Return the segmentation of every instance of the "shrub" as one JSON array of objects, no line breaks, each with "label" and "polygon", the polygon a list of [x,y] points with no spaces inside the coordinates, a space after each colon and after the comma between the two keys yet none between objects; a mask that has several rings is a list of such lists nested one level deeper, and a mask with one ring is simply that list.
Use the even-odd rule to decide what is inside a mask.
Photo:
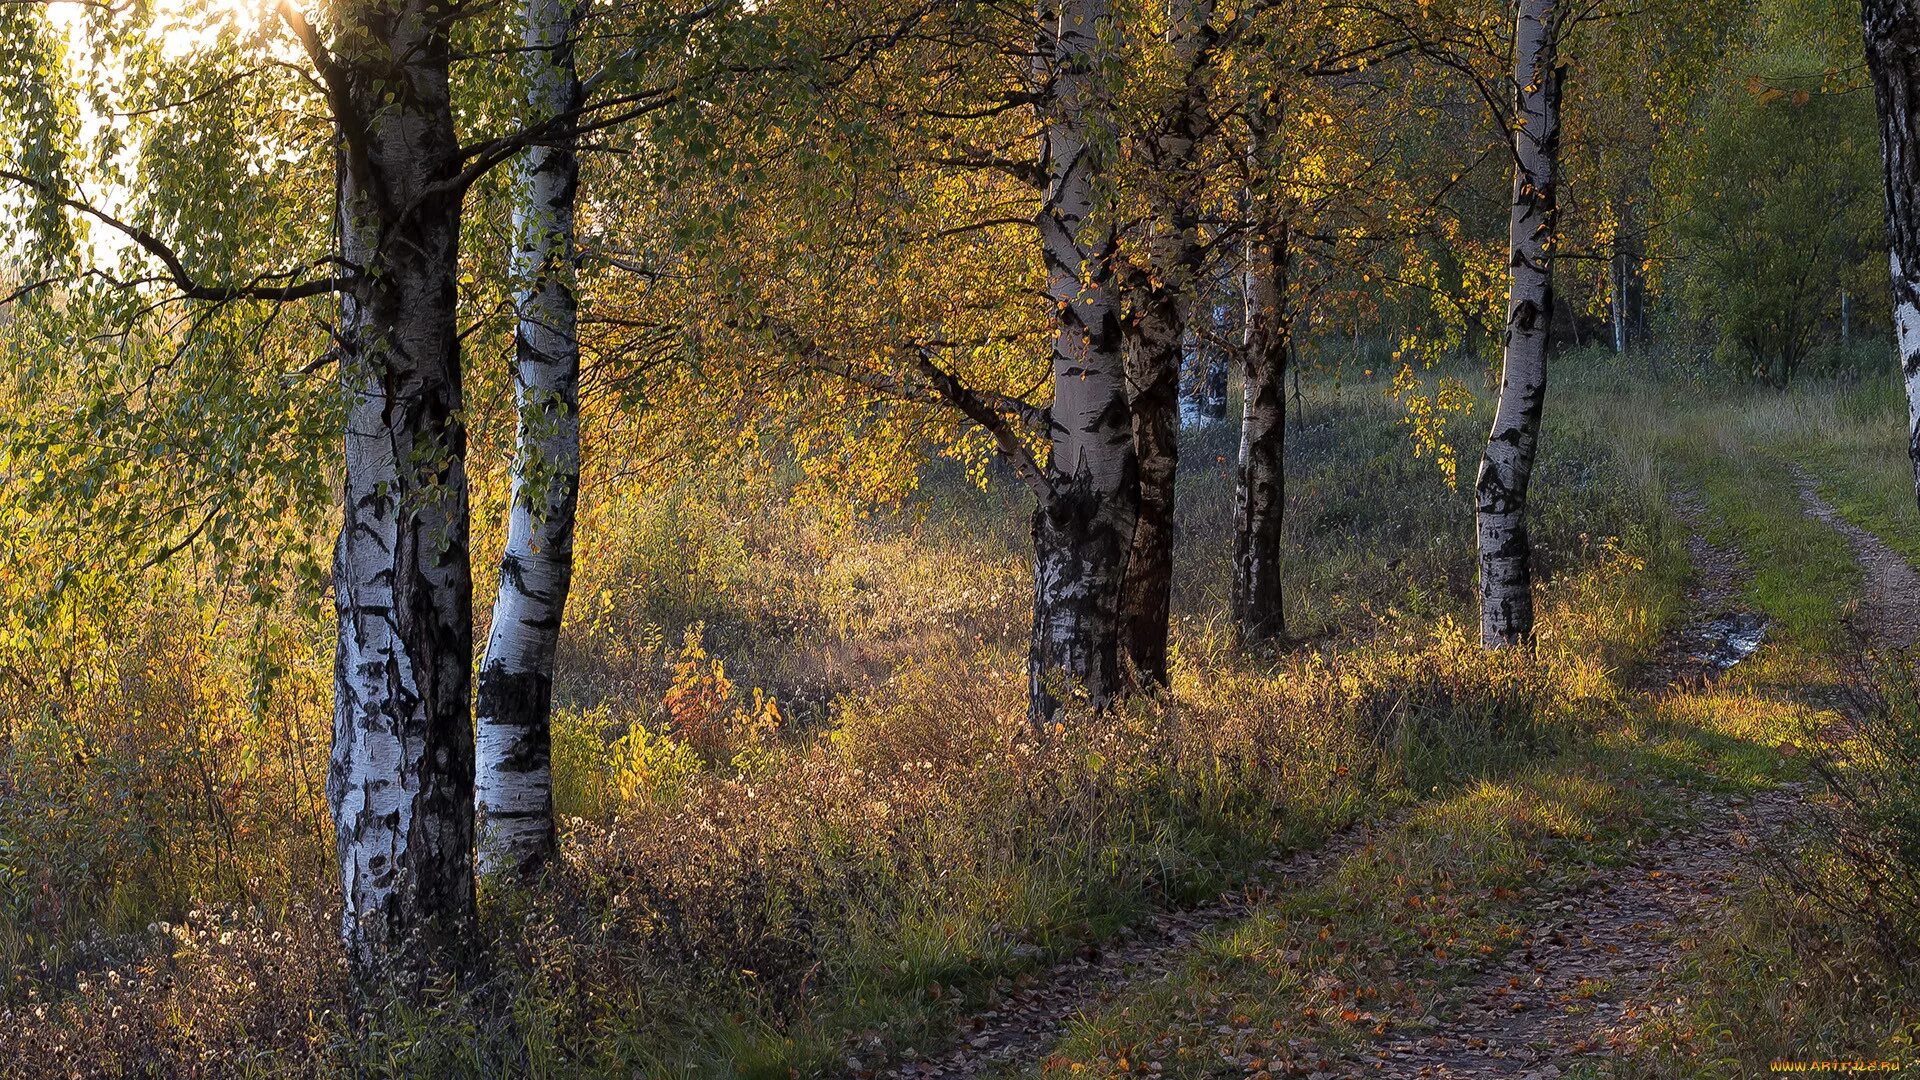
[{"label": "shrub", "polygon": [[1902,980],[1914,979],[1914,962],[1920,959],[1920,681],[1912,664],[1920,654],[1905,654],[1885,662],[1872,683],[1852,690],[1852,738],[1825,751],[1815,762],[1831,796],[1818,805],[1819,817],[1802,859],[1779,859],[1780,868],[1803,894],[1831,910],[1860,931],[1886,961],[1888,973]]},{"label": "shrub", "polygon": [[[1678,292],[1690,312],[1711,322],[1718,334],[1714,359],[1759,381],[1785,387],[1811,358],[1817,336],[1838,314],[1843,289],[1852,291],[1855,325],[1872,325],[1867,314],[1885,293],[1885,260],[1873,238],[1881,227],[1880,165],[1870,99],[1822,85],[1816,76],[1788,80],[1788,86],[1769,86],[1757,76],[1745,86],[1729,80],[1707,97],[1695,138],[1670,141],[1658,168],[1674,221],[1671,237],[1678,250]],[[1763,46],[1745,61],[1760,72],[1820,72],[1830,66],[1826,58],[1802,46]]]}]

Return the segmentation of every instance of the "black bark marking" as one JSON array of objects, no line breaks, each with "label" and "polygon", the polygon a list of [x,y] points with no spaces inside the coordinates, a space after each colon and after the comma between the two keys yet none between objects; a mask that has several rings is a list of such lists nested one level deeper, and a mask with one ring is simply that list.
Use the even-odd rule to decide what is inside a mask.
[{"label": "black bark marking", "polygon": [[513,733],[512,750],[497,765],[502,771],[520,773],[546,770],[550,764],[549,728],[552,680],[548,673],[541,671],[510,672],[502,664],[496,663],[481,670],[477,695],[481,704],[478,712],[489,726],[508,729]]},{"label": "black bark marking", "polygon": [[[342,375],[358,398],[348,438],[380,440],[393,451],[392,463],[348,454],[343,519],[335,570],[340,620],[334,750],[328,785],[342,867],[378,866],[380,872],[346,880],[342,930],[357,976],[417,985],[434,972],[454,967],[475,935],[472,866],[471,590],[467,541],[466,445],[455,287],[458,275],[459,201],[448,184],[461,170],[448,87],[451,48],[444,35],[423,24],[364,13],[348,21],[378,46],[363,55],[337,55],[332,105],[341,125],[340,215],[343,259],[367,269],[341,303]],[[399,812],[370,817],[352,783],[371,793],[408,792],[405,835],[393,837],[388,851],[364,851],[375,835],[400,829]],[[364,734],[389,732],[401,745],[389,771],[368,776]],[[392,594],[391,606],[367,606],[358,589],[367,583]]]},{"label": "black bark marking", "polygon": [[[1910,0],[1862,0],[1862,22],[1866,59],[1874,89],[1883,155],[1887,239],[1894,262],[1891,284],[1897,332],[1901,309],[1920,313],[1920,9]],[[1920,428],[1910,429],[1909,456],[1913,471],[1916,503],[1920,503]],[[1920,370],[1920,347],[1910,342],[1901,360],[1903,377],[1911,380]]]}]

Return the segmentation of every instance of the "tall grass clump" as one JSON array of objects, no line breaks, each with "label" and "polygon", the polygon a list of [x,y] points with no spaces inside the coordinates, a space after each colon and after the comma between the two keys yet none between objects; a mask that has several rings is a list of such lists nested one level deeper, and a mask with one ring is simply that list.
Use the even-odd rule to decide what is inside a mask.
[{"label": "tall grass clump", "polygon": [[11,973],[0,997],[35,979],[63,980],[71,970],[120,951],[124,937],[142,935],[155,920],[175,918],[197,904],[296,898],[316,888],[331,863],[331,833],[319,802],[326,769],[327,686],[321,651],[298,620],[239,619],[203,605],[176,580],[93,604],[65,602],[50,612],[31,649],[8,648],[0,663],[0,905],[0,972]]}]

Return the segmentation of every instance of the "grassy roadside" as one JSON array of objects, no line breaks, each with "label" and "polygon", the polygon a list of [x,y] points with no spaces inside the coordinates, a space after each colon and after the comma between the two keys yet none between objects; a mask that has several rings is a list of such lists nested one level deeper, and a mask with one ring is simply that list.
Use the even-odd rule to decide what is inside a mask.
[{"label": "grassy roadside", "polygon": [[1756,440],[1765,442],[1775,453],[1800,463],[1815,478],[1818,491],[1847,519],[1875,534],[1910,560],[1920,561],[1920,506],[1916,506],[1912,466],[1904,452],[1908,408],[1899,384],[1891,377],[1875,377],[1855,386],[1817,386],[1764,400],[1749,411],[1749,424]]},{"label": "grassy roadside", "polygon": [[[1738,896],[1727,919],[1701,938],[1678,975],[1688,1006],[1649,1025],[1644,1053],[1601,1075],[1659,1080],[1725,1080],[1765,1073],[1772,1061],[1891,1061],[1910,1072],[1920,1067],[1920,1008],[1910,988],[1897,985],[1867,941],[1813,899],[1780,881],[1757,881]],[[1920,512],[1915,509],[1911,467],[1904,452],[1907,407],[1892,379],[1874,379],[1855,387],[1814,386],[1763,400],[1744,409],[1742,435],[1758,457],[1799,464],[1845,519],[1872,532],[1911,561],[1920,561]],[[1835,548],[1845,542],[1835,533],[1805,518],[1783,525],[1762,514],[1751,532],[1782,555],[1808,595],[1837,580]],[[1819,835],[1797,835],[1790,859],[1802,867],[1824,865],[1827,857]],[[1834,622],[1847,610],[1851,589],[1839,604],[1822,597]],[[1829,750],[1845,759],[1862,752],[1852,739]],[[1810,545],[1804,538],[1810,523],[1826,534]],[[1800,673],[1808,678],[1834,669],[1831,662]],[[1781,485],[1776,481],[1766,496],[1779,506]],[[1816,599],[1807,595],[1799,608],[1815,611]],[[1820,637],[1838,637],[1819,625]]]},{"label": "grassy roadside", "polygon": [[1724,384],[1624,379],[1605,366],[1578,368],[1564,406],[1587,414],[1592,431],[1661,490],[1693,495],[1701,505],[1706,540],[1736,549],[1744,564],[1743,603],[1773,620],[1768,632],[1771,647],[1734,675],[1739,682],[1803,677],[1846,648],[1840,617],[1860,586],[1860,572],[1844,539],[1802,512],[1792,469],[1799,462],[1823,483],[1872,483],[1878,506],[1885,506],[1887,461],[1898,460],[1899,434],[1887,438],[1888,404],[1903,406],[1877,381],[1856,386],[1806,385],[1787,392]]},{"label": "grassy roadside", "polygon": [[[1275,897],[1257,916],[1213,934],[1169,979],[1129,992],[1080,1022],[1038,1074],[1210,1076],[1338,1074],[1342,1059],[1380,1038],[1441,1024],[1462,983],[1513,945],[1517,927],[1573,892],[1596,870],[1621,862],[1660,830],[1686,827],[1691,793],[1749,794],[1808,774],[1808,750],[1833,717],[1820,690],[1839,680],[1848,643],[1841,618],[1861,579],[1844,539],[1802,513],[1789,461],[1804,461],[1854,520],[1886,527],[1912,499],[1881,456],[1860,453],[1887,420],[1869,401],[1807,390],[1801,399],[1685,406],[1682,389],[1589,381],[1572,391],[1599,429],[1614,433],[1620,459],[1698,497],[1711,541],[1741,551],[1748,572],[1741,601],[1772,620],[1762,651],[1711,687],[1658,699],[1624,696],[1603,724],[1551,756],[1427,804],[1318,888]],[[1772,1058],[1854,1058],[1872,1051],[1895,1057],[1912,1044],[1898,1004],[1854,977],[1829,922],[1787,893],[1749,876],[1728,920],[1697,943],[1673,987],[1689,1005],[1646,1026],[1643,1052],[1623,1060],[1579,1063],[1568,1076],[1735,1077],[1764,1073]]]},{"label": "grassy roadside", "polygon": [[1475,784],[1427,805],[1351,860],[1321,887],[1279,896],[1258,915],[1210,937],[1170,979],[1121,998],[1080,1024],[1041,1070],[1120,1076],[1145,1063],[1159,1064],[1161,1075],[1187,1077],[1338,1070],[1340,1059],[1389,1033],[1421,1032],[1444,1024],[1453,990],[1514,947],[1520,926],[1573,892],[1594,872],[1626,861],[1661,830],[1685,826],[1689,793],[1747,794],[1805,774],[1801,755],[1779,752],[1799,739],[1806,713],[1793,707],[1731,708],[1686,701],[1632,717],[1554,759]]}]

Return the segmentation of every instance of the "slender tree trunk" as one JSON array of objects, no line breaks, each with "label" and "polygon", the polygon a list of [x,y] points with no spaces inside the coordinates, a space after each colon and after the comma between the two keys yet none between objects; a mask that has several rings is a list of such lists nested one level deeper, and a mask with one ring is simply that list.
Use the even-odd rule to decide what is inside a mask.
[{"label": "slender tree trunk", "polygon": [[1211,39],[1211,5],[1204,0],[1170,0],[1168,38],[1173,61],[1185,78],[1180,93],[1165,109],[1148,148],[1152,162],[1151,219],[1146,223],[1145,264],[1125,268],[1128,315],[1122,326],[1127,340],[1129,398],[1140,480],[1140,499],[1123,597],[1123,637],[1136,679],[1144,687],[1167,686],[1178,456],[1180,344],[1186,332],[1187,298],[1196,286],[1201,259],[1197,233],[1198,197],[1194,158],[1205,97],[1204,55]]},{"label": "slender tree trunk", "polygon": [[1218,304],[1208,304],[1209,334],[1201,334],[1195,330],[1198,320],[1190,308],[1186,315],[1183,352],[1182,393],[1192,416],[1208,421],[1224,419],[1226,411],[1225,399],[1229,374],[1229,352],[1217,343],[1233,330],[1225,314],[1227,303],[1223,298]]},{"label": "slender tree trunk", "polygon": [[1135,678],[1142,687],[1165,686],[1169,679],[1170,618],[1179,424],[1178,378],[1181,319],[1177,295],[1160,288],[1154,300],[1172,300],[1151,313],[1136,312],[1130,323],[1129,364],[1130,412],[1139,472],[1139,503],[1123,592],[1123,639]]},{"label": "slender tree trunk", "polygon": [[1243,418],[1234,493],[1235,542],[1230,606],[1241,643],[1250,645],[1285,637],[1282,580],[1282,555],[1285,495],[1286,378],[1290,346],[1290,321],[1287,308],[1289,241],[1287,224],[1260,222],[1250,233],[1246,247],[1246,317],[1243,356]]},{"label": "slender tree trunk", "polygon": [[[1638,212],[1629,201],[1622,221],[1628,226],[1622,271],[1624,314],[1626,329],[1625,337],[1629,351],[1648,352],[1651,338],[1647,307],[1647,229],[1638,223]],[[1635,173],[1634,186],[1642,192],[1651,191],[1651,175],[1641,169]]]},{"label": "slender tree trunk", "polygon": [[1064,695],[1083,696],[1090,708],[1106,708],[1120,689],[1119,639],[1121,594],[1139,502],[1139,486],[1114,274],[1117,244],[1112,228],[1091,223],[1102,151],[1091,127],[1098,111],[1092,69],[1097,61],[1100,32],[1111,16],[1106,0],[1049,0],[1039,9],[1043,31],[1040,52],[1052,90],[1043,115],[1042,164],[1049,183],[1037,218],[1056,321],[1048,473],[1050,495],[1038,504],[1034,515],[1035,573],[1034,619],[1029,661],[1031,716],[1037,724],[1052,719]]},{"label": "slender tree trunk", "polygon": [[1628,204],[1621,216],[1621,233],[1616,235],[1610,271],[1617,310],[1614,314],[1615,322],[1616,352],[1624,354],[1644,345],[1647,335],[1645,316],[1645,279],[1643,268],[1642,234],[1635,222],[1633,208]]},{"label": "slender tree trunk", "polygon": [[1563,73],[1555,61],[1556,6],[1554,0],[1521,0],[1516,26],[1515,59],[1514,183],[1510,228],[1511,283],[1501,384],[1495,419],[1475,484],[1483,642],[1490,648],[1531,642],[1534,620],[1526,507],[1528,486],[1540,432],[1552,309],[1552,251],[1556,213],[1555,177],[1559,135],[1559,99]]},{"label": "slender tree trunk", "polygon": [[1180,416],[1178,392],[1182,342],[1188,331],[1180,289],[1199,257],[1190,226],[1176,208],[1154,226],[1174,235],[1157,235],[1149,241],[1152,265],[1126,270],[1129,316],[1123,324],[1127,362],[1129,408],[1139,476],[1139,499],[1122,598],[1122,640],[1136,680],[1141,687],[1161,687],[1169,682],[1170,615]]},{"label": "slender tree trunk", "polygon": [[[531,148],[518,169],[515,220],[517,440],[509,523],[487,649],[480,669],[476,713],[476,806],[481,871],[535,872],[555,850],[550,759],[551,696],[557,640],[572,575],[574,518],[579,464],[577,301],[574,290],[574,208],[578,177],[577,153],[571,141]],[[572,39],[578,9],[572,0],[526,0],[524,14],[529,122],[565,115],[578,108],[581,90],[575,69]]]},{"label": "slender tree trunk", "polygon": [[361,976],[418,978],[428,966],[461,953],[474,934],[472,743],[469,684],[473,656],[466,438],[456,315],[460,198],[451,180],[460,170],[448,83],[448,44],[418,11],[379,7],[341,33],[361,55],[335,55],[340,69],[330,73],[342,126],[339,181],[342,256],[361,271],[343,298],[338,337],[342,380],[348,403],[342,525],[333,573],[338,619],[335,720],[328,784],[344,891],[343,939]]},{"label": "slender tree trunk", "polygon": [[1183,421],[1188,413],[1196,417],[1206,414],[1205,396],[1206,390],[1208,356],[1203,339],[1194,329],[1193,319],[1189,318],[1182,337],[1182,358],[1181,391],[1183,402]]},{"label": "slender tree trunk", "polygon": [[1625,260],[1624,254],[1616,250],[1612,261],[1611,316],[1615,350],[1617,355],[1624,355],[1627,348],[1627,309],[1624,272]]},{"label": "slender tree trunk", "polygon": [[1863,0],[1863,26],[1868,65],[1874,85],[1883,155],[1895,342],[1909,406],[1909,456],[1914,470],[1916,499],[1920,501],[1920,5],[1913,0]]}]

